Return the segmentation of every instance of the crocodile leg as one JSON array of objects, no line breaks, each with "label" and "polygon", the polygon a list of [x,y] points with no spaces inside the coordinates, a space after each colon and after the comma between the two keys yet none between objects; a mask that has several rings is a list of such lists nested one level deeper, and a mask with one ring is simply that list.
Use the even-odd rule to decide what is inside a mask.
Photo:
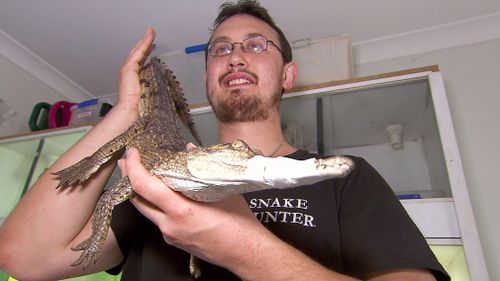
[{"label": "crocodile leg", "polygon": [[139,119],[126,131],[104,145],[91,155],[81,160],[75,164],[52,174],[59,176],[60,181],[57,187],[66,187],[75,184],[81,183],[85,181],[99,169],[101,165],[105,163],[129,143],[132,139],[143,131],[147,125],[147,121],[144,119]]},{"label": "crocodile leg", "polygon": [[[85,269],[91,264],[95,263],[99,257],[107,236],[111,222],[113,208],[118,204],[130,198],[132,193],[131,185],[128,177],[124,177],[117,182],[108,190],[106,190],[100,198],[96,206],[92,221],[92,232],[91,236],[76,246],[71,249],[74,251],[83,251],[81,255],[72,265],[73,266],[83,265]],[[198,258],[191,254],[190,259],[189,269],[192,276],[196,279],[201,276],[201,272]]]},{"label": "crocodile leg", "polygon": [[85,269],[91,264],[96,262],[100,254],[108,233],[112,217],[112,211],[114,206],[130,198],[132,191],[128,177],[124,177],[114,184],[110,189],[106,190],[100,198],[95,209],[92,220],[92,233],[90,237],[76,246],[71,250],[78,251],[83,251],[80,257],[71,265],[75,266],[82,265]]}]

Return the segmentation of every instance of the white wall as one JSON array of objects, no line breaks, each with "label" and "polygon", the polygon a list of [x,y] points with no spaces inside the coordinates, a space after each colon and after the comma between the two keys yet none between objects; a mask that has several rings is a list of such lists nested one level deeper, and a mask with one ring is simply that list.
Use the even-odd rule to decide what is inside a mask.
[{"label": "white wall", "polygon": [[356,76],[363,76],[417,67],[438,64],[443,75],[458,144],[460,150],[473,208],[488,269],[491,280],[500,280],[500,268],[498,264],[500,257],[500,243],[498,239],[500,231],[500,224],[498,218],[500,211],[498,201],[500,197],[500,186],[495,175],[500,167],[498,160],[500,156],[500,97],[500,39],[488,41],[392,59],[356,65]]},{"label": "white wall", "polygon": [[31,110],[34,105],[40,101],[44,101],[52,104],[57,101],[62,100],[68,100],[78,102],[95,97],[93,95],[71,80],[63,74],[0,29],[0,96],[7,104],[11,108],[18,112],[16,116],[0,124],[0,137],[9,136],[15,134],[29,132],[28,122]]}]

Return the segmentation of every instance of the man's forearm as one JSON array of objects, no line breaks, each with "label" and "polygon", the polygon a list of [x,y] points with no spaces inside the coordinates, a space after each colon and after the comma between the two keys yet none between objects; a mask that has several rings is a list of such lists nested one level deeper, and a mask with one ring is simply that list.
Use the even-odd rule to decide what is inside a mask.
[{"label": "man's forearm", "polygon": [[358,280],[332,271],[319,264],[298,250],[289,245],[278,238],[264,228],[261,228],[259,234],[245,233],[245,242],[242,242],[240,253],[231,258],[226,266],[244,280],[253,281],[308,281],[313,280],[318,281],[327,280],[331,281],[338,280]]},{"label": "man's forearm", "polygon": [[22,199],[6,220],[0,229],[0,265],[7,267],[33,262],[40,262],[58,251],[68,249],[72,240],[80,233],[87,222],[102,191],[102,188],[112,171],[113,165],[107,165],[99,175],[89,180],[84,186],[80,186],[75,189],[71,188],[64,190],[56,188],[58,181],[56,176],[51,173],[71,165],[93,152],[97,148],[127,128],[120,128],[120,124],[124,124],[120,115],[127,116],[120,112],[111,111],[108,116],[54,163],[39,179]]}]

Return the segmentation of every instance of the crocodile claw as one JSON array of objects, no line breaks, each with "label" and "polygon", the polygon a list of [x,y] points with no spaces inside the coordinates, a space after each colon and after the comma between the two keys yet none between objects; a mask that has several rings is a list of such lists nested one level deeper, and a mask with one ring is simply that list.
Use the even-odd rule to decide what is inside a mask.
[{"label": "crocodile claw", "polygon": [[59,171],[51,173],[59,177],[60,181],[56,188],[63,187],[67,187],[72,185],[81,183],[87,180],[93,173],[99,169],[100,165],[93,163],[91,156],[85,158],[73,165]]},{"label": "crocodile claw", "polygon": [[82,265],[85,270],[90,264],[94,264],[97,260],[99,253],[95,250],[97,245],[91,245],[94,244],[91,237],[87,239],[71,249],[74,251],[83,251],[81,255],[75,262],[70,265],[74,266],[78,266]]}]

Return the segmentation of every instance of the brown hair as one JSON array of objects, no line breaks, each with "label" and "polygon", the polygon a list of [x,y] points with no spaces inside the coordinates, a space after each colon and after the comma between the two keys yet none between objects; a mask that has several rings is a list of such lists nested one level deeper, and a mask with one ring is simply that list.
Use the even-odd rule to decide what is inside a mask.
[{"label": "brown hair", "polygon": [[[260,6],[259,2],[254,0],[240,0],[235,3],[231,2],[226,2],[221,5],[219,9],[220,11],[216,19],[215,19],[212,31],[215,31],[216,28],[227,19],[235,15],[240,14],[247,14],[255,17],[263,21],[272,27],[278,34],[279,40],[279,44],[282,52],[282,56],[284,63],[289,63],[292,59],[292,54],[291,47],[286,37],[279,27],[277,27],[272,18],[264,7]],[[205,57],[206,59],[209,51],[205,48]],[[209,41],[210,43],[211,37]]]}]

